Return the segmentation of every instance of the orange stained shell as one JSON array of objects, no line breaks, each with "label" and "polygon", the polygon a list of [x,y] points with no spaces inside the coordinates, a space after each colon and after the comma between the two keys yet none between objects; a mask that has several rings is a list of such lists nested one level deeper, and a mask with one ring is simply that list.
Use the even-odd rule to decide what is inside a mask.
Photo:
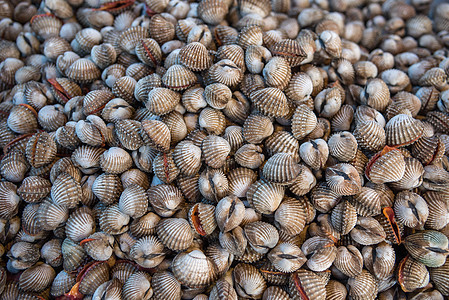
[{"label": "orange stained shell", "polygon": [[30,137],[36,133],[33,133],[35,132],[21,135],[14,139],[10,142],[4,146],[3,151],[4,154],[8,153],[10,148],[15,144],[20,141],[26,138]]},{"label": "orange stained shell", "polygon": [[385,207],[382,209],[382,213],[386,218],[389,224],[392,228],[394,233],[395,243],[400,244],[402,243],[402,239],[400,230],[396,221],[394,212],[393,208],[389,207]]},{"label": "orange stained shell", "polygon": [[196,231],[202,236],[206,236],[207,234],[205,230],[203,228],[200,221],[199,216],[199,210],[198,212],[199,205],[195,205],[192,210],[190,217]]},{"label": "orange stained shell", "polygon": [[146,44],[144,40],[141,40],[141,43],[146,53],[151,60],[155,66],[158,66],[159,64],[157,59],[152,55],[151,51],[147,45]]},{"label": "orange stained shell", "polygon": [[29,109],[36,117],[37,118],[38,118],[38,114],[35,109],[31,106],[27,104],[22,103],[17,105],[22,106],[23,106]]},{"label": "orange stained shell", "polygon": [[293,280],[295,285],[296,290],[298,291],[300,295],[302,300],[310,300],[305,291],[301,283],[297,272],[296,272],[291,276],[293,276]]},{"label": "orange stained shell", "polygon": [[398,266],[398,281],[401,287],[404,292],[410,292],[404,285],[404,267],[407,260],[410,256],[409,254],[401,260]]},{"label": "orange stained shell", "polygon": [[68,293],[63,296],[57,298],[57,299],[62,300],[79,300],[83,299],[84,295],[79,292],[79,288],[80,282],[79,280],[71,289]]},{"label": "orange stained shell", "polygon": [[48,81],[54,89],[55,91],[63,101],[65,103],[66,103],[74,96],[67,94],[69,93],[65,90],[64,89],[61,84],[59,84],[55,78],[50,78],[46,81]]},{"label": "orange stained shell", "polygon": [[38,14],[33,16],[30,21],[30,24],[34,24],[32,23],[37,19],[41,17],[47,16],[57,18],[56,16],[50,13],[46,13],[44,14]]},{"label": "orange stained shell", "polygon": [[395,147],[385,146],[382,150],[373,156],[368,163],[365,170],[365,175],[368,179],[370,178],[369,174],[371,170],[372,165],[376,162],[376,160],[387,153],[391,151],[401,151]]},{"label": "orange stained shell", "polygon": [[135,1],[136,0],[122,0],[118,1],[113,1],[109,3],[104,4],[99,8],[94,10],[102,11],[117,12],[121,11],[133,5]]}]

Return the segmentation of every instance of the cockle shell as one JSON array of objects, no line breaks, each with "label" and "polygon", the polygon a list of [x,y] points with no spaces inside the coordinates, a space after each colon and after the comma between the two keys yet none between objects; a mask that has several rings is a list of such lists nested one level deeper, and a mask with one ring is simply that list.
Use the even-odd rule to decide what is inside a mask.
[{"label": "cockle shell", "polygon": [[236,283],[236,291],[239,296],[244,297],[250,297],[261,298],[264,291],[266,287],[266,283],[263,277],[257,269],[253,266],[248,264],[240,263],[233,269],[234,280]]},{"label": "cockle shell", "polygon": [[326,299],[326,295],[325,284],[322,278],[315,273],[314,272],[302,269],[300,269],[290,275],[289,284],[289,293],[292,298],[297,299],[302,299],[304,294],[306,298],[312,299],[322,300]]},{"label": "cockle shell", "polygon": [[173,274],[178,280],[181,284],[186,285],[190,287],[202,287],[206,286],[212,282],[216,277],[216,267],[210,258],[206,257],[204,253],[200,250],[192,250],[194,251],[181,252],[173,259],[172,264],[172,270]]},{"label": "cockle shell", "polygon": [[401,154],[399,150],[395,148],[391,148],[387,146],[380,152],[374,157],[370,161],[366,169],[365,173],[370,180],[374,183],[379,183],[392,182],[400,180],[403,176],[405,171],[405,163],[403,155]]},{"label": "cockle shell", "polygon": [[286,153],[278,153],[269,158],[264,166],[263,171],[263,175],[265,179],[271,182],[284,185],[292,183],[300,173],[300,169],[299,165],[295,163],[291,155]]}]

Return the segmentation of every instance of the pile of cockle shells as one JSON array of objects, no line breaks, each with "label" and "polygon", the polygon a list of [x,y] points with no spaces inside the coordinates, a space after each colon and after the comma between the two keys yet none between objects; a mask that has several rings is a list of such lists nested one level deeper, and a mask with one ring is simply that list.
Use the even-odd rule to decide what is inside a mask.
[{"label": "pile of cockle shells", "polygon": [[176,0],[0,0],[0,247],[0,299],[77,299],[230,300],[243,299],[300,300],[443,299],[449,296],[449,49],[449,2],[437,0],[207,0],[197,2]]}]

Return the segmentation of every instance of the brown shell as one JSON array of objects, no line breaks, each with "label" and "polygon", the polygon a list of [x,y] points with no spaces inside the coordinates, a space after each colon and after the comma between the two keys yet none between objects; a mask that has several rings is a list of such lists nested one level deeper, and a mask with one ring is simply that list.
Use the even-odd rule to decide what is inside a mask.
[{"label": "brown shell", "polygon": [[210,68],[213,62],[206,47],[202,44],[198,42],[190,43],[182,48],[179,53],[179,62],[186,67],[195,72],[200,71],[206,70],[206,69]]},{"label": "brown shell", "polygon": [[250,97],[253,103],[257,110],[261,112],[261,113],[270,117],[284,117],[289,112],[289,108],[287,98],[283,92],[279,89],[274,87],[270,87],[258,90],[251,93]]},{"label": "brown shell", "polygon": [[272,46],[271,50],[274,55],[281,56],[290,64],[291,68],[299,65],[304,61],[307,56],[306,52],[304,50],[299,43],[295,40],[288,39],[284,39],[278,42],[277,42]]}]

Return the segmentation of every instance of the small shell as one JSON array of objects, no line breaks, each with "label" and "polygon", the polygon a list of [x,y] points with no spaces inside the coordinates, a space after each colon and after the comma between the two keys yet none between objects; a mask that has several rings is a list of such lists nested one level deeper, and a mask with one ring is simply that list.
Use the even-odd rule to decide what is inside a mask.
[{"label": "small shell", "polygon": [[273,125],[269,117],[259,114],[252,114],[246,119],[243,128],[243,136],[245,140],[249,143],[256,144],[260,144],[264,139],[268,137],[272,134],[274,130]]},{"label": "small shell", "polygon": [[379,151],[385,146],[386,142],[386,137],[384,129],[375,121],[369,121],[358,124],[353,132],[359,146],[364,149],[371,151]]},{"label": "small shell", "polygon": [[284,189],[282,186],[268,182],[261,181],[257,181],[249,188],[246,196],[248,200],[251,205],[257,212],[265,214],[271,214],[276,211],[280,204],[284,196]]},{"label": "small shell", "polygon": [[272,46],[271,50],[273,54],[282,57],[289,63],[290,67],[294,67],[300,65],[307,57],[307,53],[300,44],[300,43],[295,40],[288,39],[284,39],[277,42]]},{"label": "small shell", "polygon": [[306,263],[309,268],[314,271],[319,272],[323,271],[327,269],[331,266],[335,259],[337,254],[337,250],[331,239],[316,236],[310,238],[305,241],[301,247],[301,249],[308,258]]},{"label": "small shell", "polygon": [[206,101],[212,108],[217,109],[224,109],[231,98],[232,97],[232,93],[230,89],[225,85],[220,83],[216,83],[208,85],[207,85],[204,91],[204,96]]},{"label": "small shell", "polygon": [[447,237],[443,234],[437,231],[432,231],[423,231],[410,235],[405,238],[405,246],[408,251],[413,258],[429,267],[438,267],[444,264],[447,256],[449,255],[448,245],[448,241]]},{"label": "small shell", "polygon": [[148,198],[144,188],[137,185],[131,185],[123,190],[119,200],[119,208],[121,212],[126,214],[133,218],[137,218],[143,216],[147,210],[148,206]]},{"label": "small shell", "polygon": [[7,122],[9,128],[16,133],[21,134],[25,134],[34,132],[38,127],[37,116],[37,112],[30,106],[26,104],[20,104],[14,106],[11,110],[8,117]]},{"label": "small shell", "polygon": [[130,220],[130,217],[119,210],[118,204],[112,204],[104,209],[101,213],[99,222],[100,224],[100,229],[106,233],[114,235],[121,234],[128,230],[128,224]]},{"label": "small shell", "polygon": [[2,176],[7,180],[16,183],[18,183],[24,180],[26,174],[30,167],[26,159],[26,156],[21,152],[14,150],[9,152],[4,156],[0,162],[0,172]]},{"label": "small shell", "polygon": [[159,88],[159,87],[151,90],[148,95],[148,100],[145,105],[148,110],[152,113],[158,115],[163,115],[168,113],[172,111],[181,100],[181,96],[177,93],[169,89],[165,88]]},{"label": "small shell", "polygon": [[180,172],[173,160],[173,156],[172,152],[170,153],[160,153],[154,158],[153,163],[153,171],[156,176],[165,183],[170,183],[176,179]]},{"label": "small shell", "polygon": [[413,143],[419,139],[422,136],[424,127],[420,121],[413,119],[410,115],[406,114],[398,114],[389,120],[385,127],[386,137],[386,141],[387,145],[395,147],[405,146]]},{"label": "small shell", "polygon": [[331,223],[333,228],[343,235],[347,235],[355,226],[357,222],[357,212],[355,207],[348,201],[344,201],[336,205],[332,211],[330,218]]},{"label": "small shell", "polygon": [[41,132],[34,135],[30,138],[27,144],[26,150],[26,154],[28,161],[33,167],[38,168],[43,166],[53,161],[56,155],[56,144],[53,138],[49,134],[45,132]]},{"label": "small shell", "polygon": [[290,273],[295,271],[301,267],[306,261],[306,257],[305,256],[299,247],[292,243],[284,242],[285,243],[280,243],[268,253],[268,258],[271,262],[275,268],[282,272]]},{"label": "small shell", "polygon": [[181,173],[190,176],[197,174],[201,166],[201,149],[193,144],[192,142],[186,141],[182,141],[177,144],[173,153],[173,158],[175,163],[179,169]]},{"label": "small shell", "polygon": [[395,265],[395,261],[396,255],[393,247],[389,244],[385,242],[381,242],[380,244],[371,246],[365,246],[362,250],[363,257],[365,264],[367,268],[376,278],[380,279],[384,279],[390,276],[394,269]]},{"label": "small shell", "polygon": [[119,174],[131,168],[132,164],[132,159],[130,155],[124,150],[120,148],[115,147],[111,147],[102,154],[100,160],[100,166],[104,172],[107,172],[113,174]]},{"label": "small shell", "polygon": [[224,139],[220,137],[212,135],[210,135],[204,139],[201,147],[205,161],[207,165],[214,168],[218,168],[222,167],[225,162],[225,160],[231,149],[229,143]]},{"label": "small shell", "polygon": [[237,163],[244,167],[246,167],[251,169],[255,169],[259,168],[262,164],[264,160],[265,156],[262,153],[262,148],[253,144],[245,144],[236,151],[235,155],[235,159]]},{"label": "small shell", "polygon": [[30,20],[31,28],[37,35],[44,39],[54,36],[58,36],[62,23],[55,15],[49,14],[42,14],[40,15],[36,15]]},{"label": "small shell", "polygon": [[81,240],[85,239],[95,231],[95,222],[91,212],[87,207],[81,207],[72,213],[67,221],[65,228],[67,237],[76,242],[80,242]]},{"label": "small shell", "polygon": [[110,258],[113,252],[114,238],[110,235],[100,232],[95,232],[86,239],[80,242],[85,250],[87,254],[95,260],[100,261],[104,261]]},{"label": "small shell", "polygon": [[205,254],[200,250],[192,250],[194,251],[181,252],[174,258],[171,265],[173,274],[178,280],[182,285],[186,285],[190,287],[195,287],[199,288],[208,286],[216,277],[216,269],[215,265],[211,259],[205,256]]},{"label": "small shell", "polygon": [[344,162],[348,162],[354,159],[356,155],[357,149],[357,140],[350,132],[344,131],[335,134],[330,137],[328,141],[329,151],[330,155],[336,158],[340,161]]},{"label": "small shell", "polygon": [[423,288],[425,286],[429,283],[429,273],[425,266],[408,255],[400,261],[397,269],[398,277],[398,281],[402,289],[407,292],[411,292],[419,288]]},{"label": "small shell", "polygon": [[300,156],[304,162],[306,164],[314,170],[322,169],[326,163],[328,159],[329,151],[327,142],[322,139],[316,139],[303,143],[300,147],[299,152]]},{"label": "small shell", "polygon": [[164,245],[154,236],[145,236],[136,241],[136,242],[132,247],[130,251],[130,258],[140,266],[147,268],[153,268],[157,266],[164,260],[165,256],[164,251],[163,253]]},{"label": "small shell", "polygon": [[234,229],[240,224],[243,219],[245,212],[245,208],[243,204],[237,197],[233,196],[229,196],[221,199],[218,203],[215,210],[215,216],[218,227],[220,228],[221,232],[225,233]]},{"label": "small shell", "polygon": [[197,203],[189,210],[188,217],[189,222],[191,226],[196,232],[202,236],[210,235],[214,231],[217,226],[215,218],[215,207],[212,205],[201,203]]},{"label": "small shell", "polygon": [[350,233],[352,239],[358,243],[364,245],[371,245],[379,243],[386,238],[386,234],[380,223],[375,219],[371,217],[359,217],[355,226]]},{"label": "small shell", "polygon": [[362,273],[363,263],[363,258],[361,253],[356,247],[352,245],[348,245],[347,247],[343,246],[338,247],[337,254],[336,258],[334,262],[334,266],[347,276],[352,278],[357,276]]}]

